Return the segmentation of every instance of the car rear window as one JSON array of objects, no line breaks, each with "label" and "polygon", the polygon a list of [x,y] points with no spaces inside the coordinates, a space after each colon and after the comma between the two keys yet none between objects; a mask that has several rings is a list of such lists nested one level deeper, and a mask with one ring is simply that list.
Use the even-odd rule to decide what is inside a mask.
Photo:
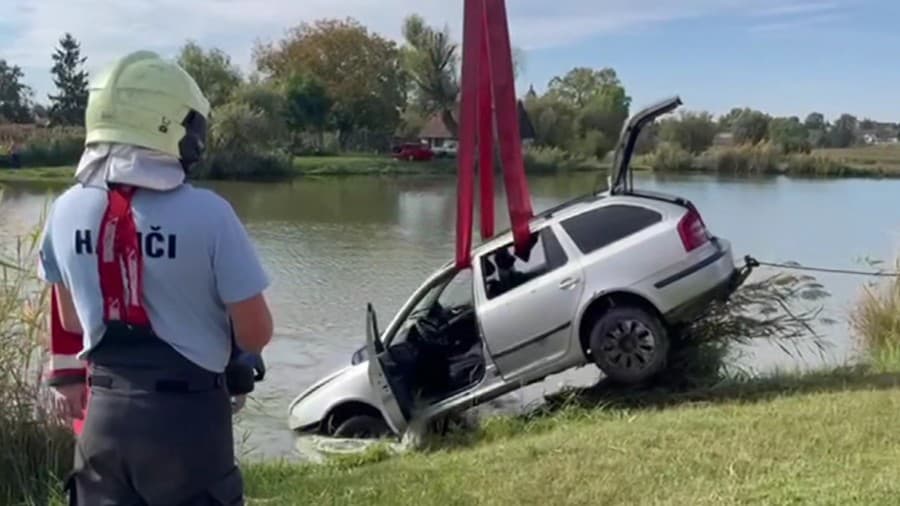
[{"label": "car rear window", "polygon": [[561,224],[564,229],[573,240],[582,253],[587,254],[620,240],[654,224],[661,221],[662,217],[659,213],[643,207],[627,205],[611,205],[594,209],[565,220]]}]

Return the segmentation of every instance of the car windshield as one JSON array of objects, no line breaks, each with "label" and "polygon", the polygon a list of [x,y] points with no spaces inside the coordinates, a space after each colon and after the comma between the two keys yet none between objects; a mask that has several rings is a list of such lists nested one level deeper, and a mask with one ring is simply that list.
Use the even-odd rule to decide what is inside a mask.
[{"label": "car windshield", "polygon": [[459,272],[445,285],[443,290],[438,298],[438,303],[445,308],[464,306],[472,306],[474,298],[473,293],[472,272],[470,268]]},{"label": "car windshield", "polygon": [[471,269],[466,269],[456,273],[453,277],[446,282],[437,284],[423,296],[410,314],[409,319],[418,318],[433,305],[436,300],[443,307],[447,308],[473,304],[473,296],[472,273]]}]

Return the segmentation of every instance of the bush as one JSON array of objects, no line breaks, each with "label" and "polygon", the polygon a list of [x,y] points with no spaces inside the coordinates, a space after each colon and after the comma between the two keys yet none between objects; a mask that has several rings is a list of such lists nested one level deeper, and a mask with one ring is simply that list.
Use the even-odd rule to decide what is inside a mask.
[{"label": "bush", "polygon": [[611,151],[614,146],[614,142],[610,141],[604,133],[598,130],[589,130],[582,136],[572,142],[571,149],[579,155],[586,157],[592,157],[601,158]]},{"label": "bush", "polygon": [[224,105],[219,109],[215,120],[211,125],[209,150],[205,158],[192,172],[193,177],[209,179],[222,179],[271,180],[284,178],[291,173],[292,161],[286,150],[281,121],[272,118],[263,111],[247,103],[239,102],[232,102]]},{"label": "bush", "polygon": [[694,165],[694,157],[687,151],[678,145],[672,143],[666,142],[659,145],[656,150],[651,154],[644,156],[641,163],[646,163],[654,171],[672,172],[687,171],[691,170]]},{"label": "bush", "polygon": [[241,180],[275,180],[284,179],[292,173],[292,157],[286,152],[279,150],[274,150],[266,152],[257,152],[245,150],[221,150],[208,154],[191,172],[191,177],[199,179]]},{"label": "bush", "polygon": [[779,172],[782,156],[780,150],[767,141],[756,145],[746,144],[728,147],[716,147],[702,154],[698,159],[698,165],[705,170],[717,172],[723,172],[739,174],[758,174]]},{"label": "bush", "polygon": [[842,175],[845,171],[845,166],[839,162],[829,157],[806,154],[795,154],[787,158],[787,172],[791,174],[802,175]]},{"label": "bush", "polygon": [[83,128],[66,127],[48,128],[41,128],[31,125],[4,125],[0,130],[0,143],[12,141],[19,145],[20,163],[22,167],[59,166],[77,164],[84,149],[85,133]]},{"label": "bush", "polygon": [[525,149],[524,160],[526,171],[533,173],[551,173],[561,171],[582,171],[597,170],[602,168],[600,161],[593,157],[576,154],[555,147],[529,146]]}]

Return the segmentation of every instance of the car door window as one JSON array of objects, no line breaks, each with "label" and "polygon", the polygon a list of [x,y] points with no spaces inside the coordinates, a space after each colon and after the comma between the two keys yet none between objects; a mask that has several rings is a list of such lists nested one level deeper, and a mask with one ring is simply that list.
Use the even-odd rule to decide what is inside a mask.
[{"label": "car door window", "polygon": [[639,206],[617,204],[594,209],[562,221],[561,225],[582,253],[588,254],[640,231],[660,221],[662,217],[658,212]]},{"label": "car door window", "polygon": [[488,299],[492,299],[533,280],[564,265],[568,259],[565,252],[551,229],[547,227],[532,235],[533,245],[525,259],[515,255],[515,246],[511,243],[485,254],[481,258],[485,289]]}]

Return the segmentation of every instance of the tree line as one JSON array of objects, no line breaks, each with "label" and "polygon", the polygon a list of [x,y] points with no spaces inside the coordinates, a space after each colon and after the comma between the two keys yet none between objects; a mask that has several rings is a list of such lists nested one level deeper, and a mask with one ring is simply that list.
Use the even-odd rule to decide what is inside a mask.
[{"label": "tree line", "polygon": [[65,126],[82,124],[88,95],[88,73],[83,69],[87,59],[81,55],[80,45],[71,34],[67,33],[59,41],[59,45],[50,56],[53,62],[51,70],[57,93],[48,95],[50,109],[34,101],[34,91],[23,82],[24,74],[20,67],[9,63],[5,59],[0,59],[0,123],[28,123],[48,119],[52,125]]},{"label": "tree line", "polygon": [[[460,46],[446,27],[429,26],[415,13],[403,20],[403,41],[397,43],[371,31],[354,19],[325,19],[298,25],[274,43],[257,43],[253,51],[253,69],[244,74],[224,51],[188,41],[179,50],[176,60],[195,78],[213,106],[210,149],[223,154],[230,163],[238,157],[251,157],[257,163],[280,165],[285,157],[308,153],[384,150],[395,139],[414,139],[428,120],[438,115],[450,133],[457,132],[456,108],[460,92]],[[586,157],[602,158],[611,151],[633,103],[614,69],[579,67],[550,80],[542,95],[530,89],[522,101],[534,128],[534,146]],[[816,147],[845,147],[861,142],[863,132],[880,129],[898,130],[897,124],[880,124],[845,114],[829,123],[821,113],[812,113],[802,120],[797,117],[776,117],[748,108],[736,108],[718,118],[707,112],[688,111],[663,119],[646,130],[638,151],[651,152],[664,142],[695,154],[708,150],[722,133],[736,144],[773,143],[786,153],[807,151]],[[49,95],[49,109],[35,102],[20,68],[0,59],[0,122],[29,123],[45,118],[51,126],[79,125],[83,121],[88,79],[79,43],[67,32],[52,55],[55,93]],[[515,49],[514,65],[518,73],[524,64],[521,52]]]}]

